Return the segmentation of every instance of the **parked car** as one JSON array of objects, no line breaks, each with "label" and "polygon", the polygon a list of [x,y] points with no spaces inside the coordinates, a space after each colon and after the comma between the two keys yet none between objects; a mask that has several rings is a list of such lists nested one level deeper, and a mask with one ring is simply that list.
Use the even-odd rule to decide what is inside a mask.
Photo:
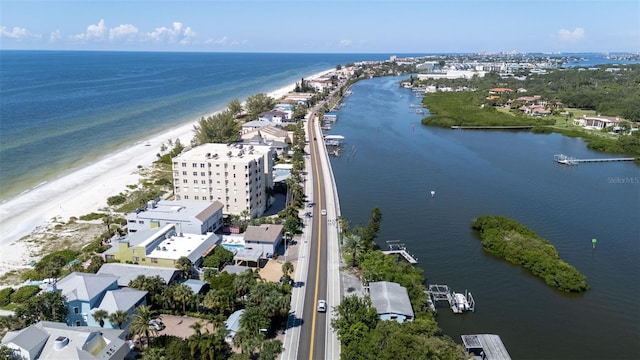
[{"label": "parked car", "polygon": [[326,307],[327,305],[325,300],[320,300],[318,301],[317,310],[319,312],[326,312]]},{"label": "parked car", "polygon": [[326,209],[322,209],[321,211],[321,215],[325,216],[326,214],[327,216],[327,212]]},{"label": "parked car", "polygon": [[159,331],[163,330],[165,327],[165,326],[161,320],[157,319],[151,319],[148,324],[150,328],[155,329],[153,330]]}]

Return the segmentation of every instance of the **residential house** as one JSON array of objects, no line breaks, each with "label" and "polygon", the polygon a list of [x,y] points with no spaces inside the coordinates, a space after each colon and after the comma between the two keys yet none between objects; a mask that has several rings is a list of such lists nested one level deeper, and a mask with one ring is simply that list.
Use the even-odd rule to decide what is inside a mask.
[{"label": "residential house", "polygon": [[71,327],[63,323],[41,321],[19,331],[9,331],[3,338],[1,344],[14,350],[14,354],[20,358],[27,360],[44,360],[48,359],[81,360],[124,360],[131,351],[130,343],[126,339],[125,330],[83,326]]},{"label": "residential house", "polygon": [[253,121],[249,121],[243,124],[242,123],[241,131],[241,135],[254,130],[262,128],[268,126],[276,126],[278,125],[270,121],[260,120],[255,120]]},{"label": "residential house", "polygon": [[602,116],[603,115],[592,116],[588,116],[583,114],[583,116],[579,118],[573,119],[573,124],[575,125],[593,129],[603,129],[607,127],[612,127],[617,125],[626,120],[622,118],[618,117]]},{"label": "residential house", "polygon": [[267,126],[246,132],[241,135],[241,140],[244,145],[254,145],[269,146],[276,155],[281,155],[287,152],[293,140],[293,132],[284,130],[284,129],[274,126]]},{"label": "residential house", "polygon": [[284,226],[279,224],[263,224],[259,226],[254,226],[252,225],[248,226],[244,234],[245,248],[249,248],[258,249],[268,256],[270,254],[274,254],[282,241],[283,233],[282,233]]},{"label": "residential house", "polygon": [[131,262],[150,266],[169,267],[175,268],[179,259],[186,256],[192,263],[195,269],[201,264],[203,258],[211,252],[219,240],[219,236],[213,233],[201,234],[191,234],[178,232],[174,223],[157,229],[140,231],[128,235],[114,244],[104,253],[107,260],[115,259],[124,262]]},{"label": "residential house", "polygon": [[507,88],[491,88],[493,89],[489,89],[489,94],[509,94],[515,92],[511,89]]},{"label": "residential house", "polygon": [[143,265],[122,263],[104,263],[96,274],[101,275],[108,275],[118,277],[117,284],[120,287],[128,287],[131,281],[142,275],[146,277],[158,277],[163,280],[165,284],[169,285],[178,279],[180,275],[180,270],[174,267],[147,266]]},{"label": "residential house", "polygon": [[263,112],[258,115],[258,121],[270,122],[277,125],[281,125],[285,122],[287,121],[287,115],[285,112],[276,110],[273,110],[269,111]]},{"label": "residential house", "polygon": [[[124,291],[120,290],[117,283],[118,279],[116,276],[74,272],[52,285],[51,290],[60,292],[66,299],[66,303],[68,311],[67,318],[67,324],[78,326],[99,326],[99,323],[93,318],[92,313],[97,309],[104,309],[111,313],[120,310],[125,311],[131,315],[138,306],[146,304],[145,296],[148,292],[131,289]],[[114,327],[106,319],[105,327]]]},{"label": "residential house", "polygon": [[230,343],[232,342],[235,335],[240,328],[240,320],[245,310],[246,309],[240,309],[231,314],[225,322],[225,326],[228,331],[225,340]]},{"label": "residential house", "polygon": [[165,226],[169,224],[176,224],[181,232],[204,234],[218,231],[223,225],[223,205],[220,201],[206,202],[198,202],[178,201],[160,200],[158,201],[151,201],[145,206],[140,208],[133,212],[126,215],[127,223],[127,227],[130,233],[145,230],[153,229]]},{"label": "residential house", "polygon": [[381,281],[379,282],[373,282],[369,283],[369,292],[373,307],[375,307],[381,320],[393,320],[401,323],[407,321],[412,321],[414,318],[414,314],[409,296],[406,289],[398,284],[391,282]]},{"label": "residential house", "polygon": [[282,102],[275,105],[273,110],[280,111],[285,113],[285,120],[290,122],[293,118],[294,112],[294,108],[291,104],[283,102]]}]

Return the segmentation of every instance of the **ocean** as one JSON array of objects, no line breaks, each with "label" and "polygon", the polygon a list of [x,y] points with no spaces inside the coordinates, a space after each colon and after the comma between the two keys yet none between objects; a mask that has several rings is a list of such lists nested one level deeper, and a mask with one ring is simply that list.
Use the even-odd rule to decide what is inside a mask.
[{"label": "ocean", "polygon": [[[0,201],[5,201],[17,195],[93,162],[129,145],[137,143],[169,129],[192,122],[225,108],[229,101],[272,91],[314,74],[356,61],[389,59],[392,54],[296,54],[274,53],[186,53],[67,51],[5,51],[0,51]],[[400,56],[419,56],[416,54],[396,54]]]}]

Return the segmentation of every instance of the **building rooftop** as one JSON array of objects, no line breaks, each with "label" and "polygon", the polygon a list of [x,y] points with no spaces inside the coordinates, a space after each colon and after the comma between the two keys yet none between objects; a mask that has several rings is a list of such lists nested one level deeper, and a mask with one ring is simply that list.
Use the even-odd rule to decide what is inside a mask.
[{"label": "building rooftop", "polygon": [[[31,354],[33,358],[42,360],[49,359],[80,360],[107,359],[122,359],[130,352],[128,344],[124,339],[125,330],[82,326],[70,327],[63,323],[43,321],[21,330],[10,332],[3,338],[2,343],[14,348],[16,345],[28,351],[23,345],[35,345],[35,352]],[[30,344],[20,340],[26,336],[32,336]]]},{"label": "building rooftop", "polygon": [[396,283],[383,281],[378,282],[373,282],[369,283],[370,296],[373,304],[379,314],[401,314],[414,317],[414,314],[407,290],[403,287]]},{"label": "building rooftop", "polygon": [[284,226],[279,224],[263,224],[259,226],[248,226],[244,234],[245,243],[248,241],[264,243],[275,243],[282,232]]},{"label": "building rooftop", "polygon": [[87,273],[74,272],[57,282],[56,286],[67,299],[67,301],[79,300],[82,301],[89,301],[102,293],[118,280],[117,276],[102,275]]},{"label": "building rooftop", "polygon": [[121,263],[104,263],[96,274],[101,275],[111,275],[118,278],[118,286],[123,287],[129,286],[129,283],[140,275],[147,277],[159,276],[166,284],[169,284],[179,276],[180,270],[172,268]]},{"label": "building rooftop", "polygon": [[122,288],[122,289],[107,291],[97,308],[106,310],[110,313],[114,313],[118,310],[126,310],[130,309],[146,296],[147,291],[142,291],[130,288]]},{"label": "building rooftop", "polygon": [[230,162],[241,159],[244,163],[248,159],[258,159],[270,151],[270,147],[266,145],[244,145],[240,143],[223,144],[217,143],[207,143],[193,148],[180,154],[173,159],[174,162],[189,161],[192,159],[206,159],[212,161]]},{"label": "building rooftop", "polygon": [[183,256],[189,258],[192,262],[196,262],[199,258],[207,255],[215,246],[218,240],[218,236],[212,233],[208,233],[203,235],[197,234],[182,234],[182,236],[175,234],[165,239],[159,243],[152,249],[147,249],[147,258],[169,259],[176,260]]},{"label": "building rooftop", "polygon": [[201,221],[204,221],[223,208],[223,204],[217,201],[209,203],[161,200],[153,203],[153,206],[148,206],[135,212],[136,218],[155,219],[165,219],[170,218],[177,221],[188,221],[196,218]]}]

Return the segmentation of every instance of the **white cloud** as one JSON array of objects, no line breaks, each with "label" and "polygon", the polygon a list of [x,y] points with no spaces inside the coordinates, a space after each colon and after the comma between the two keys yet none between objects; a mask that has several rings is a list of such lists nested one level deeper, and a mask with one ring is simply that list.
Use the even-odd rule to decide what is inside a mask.
[{"label": "white cloud", "polygon": [[83,41],[100,40],[104,39],[106,32],[107,32],[104,20],[102,18],[98,24],[92,24],[87,27],[87,32],[78,34],[72,36],[72,39],[77,40]]},{"label": "white cloud", "polygon": [[155,42],[174,43],[187,44],[191,43],[192,39],[196,37],[197,34],[189,27],[184,28],[183,24],[180,22],[174,22],[172,28],[163,27],[157,28],[153,31],[146,34],[148,39]]},{"label": "white cloud", "polygon": [[347,47],[351,45],[353,41],[345,39],[339,42],[339,46],[343,47]]},{"label": "white cloud", "polygon": [[123,24],[109,30],[109,39],[111,40],[128,39],[132,40],[139,32],[137,27],[133,25],[129,24]]},{"label": "white cloud", "polygon": [[62,34],[61,34],[60,30],[54,30],[49,36],[49,42],[53,43],[62,38]]},{"label": "white cloud", "polygon": [[23,40],[33,38],[39,39],[42,36],[38,34],[32,34],[25,28],[18,27],[14,27],[10,30],[4,26],[0,26],[0,38],[4,37],[13,39],[18,40]]},{"label": "white cloud", "polygon": [[216,39],[211,39],[211,38],[204,41],[205,44],[225,44],[228,42],[228,38],[227,36],[223,36],[223,37]]},{"label": "white cloud", "polygon": [[578,27],[579,28],[576,28],[572,31],[565,29],[560,29],[558,32],[558,36],[561,41],[566,42],[576,42],[584,38],[585,32],[586,31],[582,28]]}]

